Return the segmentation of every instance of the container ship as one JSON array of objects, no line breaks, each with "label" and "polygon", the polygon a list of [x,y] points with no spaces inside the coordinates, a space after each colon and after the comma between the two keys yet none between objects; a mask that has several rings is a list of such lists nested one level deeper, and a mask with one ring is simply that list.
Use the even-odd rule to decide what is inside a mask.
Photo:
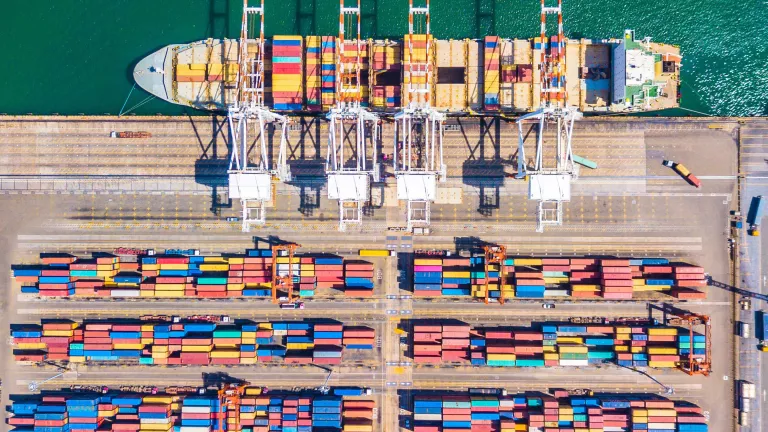
[{"label": "container ship", "polygon": [[[357,60],[358,50],[361,58],[360,77],[361,105],[373,111],[394,112],[408,105],[408,71],[412,60],[410,47],[424,45],[428,62],[431,66],[429,100],[435,109],[453,115],[472,113],[495,114],[525,113],[537,110],[541,105],[541,58],[564,55],[565,70],[559,72],[560,85],[565,87],[564,99],[584,113],[590,114],[660,110],[679,106],[681,54],[677,46],[636,39],[633,31],[627,30],[622,38],[598,40],[551,37],[524,39],[507,39],[492,35],[478,40],[436,40],[429,34],[408,34],[401,40],[343,40],[330,36],[276,36],[264,40],[264,104],[272,110],[299,114],[327,112],[339,101],[337,65],[341,62]],[[237,94],[239,39],[208,39],[189,43],[169,45],[140,60],[134,70],[134,79],[141,88],[165,101],[202,110],[225,111],[234,103]],[[257,44],[248,43],[248,50],[257,49]]]}]

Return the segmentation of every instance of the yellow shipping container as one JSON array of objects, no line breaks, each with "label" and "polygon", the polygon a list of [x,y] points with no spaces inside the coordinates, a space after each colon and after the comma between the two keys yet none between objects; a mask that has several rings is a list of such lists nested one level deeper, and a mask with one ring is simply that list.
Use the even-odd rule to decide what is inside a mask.
[{"label": "yellow shipping container", "polygon": [[169,404],[173,402],[173,397],[171,396],[159,395],[147,395],[149,396],[144,396],[142,399],[144,403],[152,403],[165,404]]},{"label": "yellow shipping container", "polygon": [[430,259],[420,258],[414,260],[414,265],[429,265],[433,266],[438,265],[442,265],[442,259]]},{"label": "yellow shipping container", "polygon": [[218,350],[211,351],[210,356],[211,354],[211,358],[239,358],[240,356],[240,352],[235,350],[220,350],[216,349]]},{"label": "yellow shipping container", "polygon": [[616,327],[614,331],[618,334],[631,334],[631,328],[629,327]]},{"label": "yellow shipping container", "polygon": [[542,265],[542,263],[541,259],[529,258],[514,258],[514,263],[516,267],[523,266],[537,266]]},{"label": "yellow shipping container", "polygon": [[184,293],[183,290],[181,291],[156,291],[155,296],[155,297],[170,298],[179,298],[184,297]]},{"label": "yellow shipping container", "polygon": [[547,284],[558,284],[565,283],[569,282],[569,277],[544,277],[544,282]]},{"label": "yellow shipping container", "polygon": [[544,353],[555,353],[557,348],[557,346],[553,345],[546,345],[542,347]]},{"label": "yellow shipping container", "polygon": [[144,348],[144,345],[140,343],[133,343],[135,344],[127,343],[116,343],[112,345],[114,349],[119,349],[136,350],[140,350]]},{"label": "yellow shipping container", "polygon": [[557,339],[557,343],[560,344],[567,343],[580,344],[584,344],[583,339],[582,337],[572,336],[573,337],[565,336],[558,336]]},{"label": "yellow shipping container", "polygon": [[115,268],[113,264],[97,264],[96,269],[98,271],[110,271],[115,269],[113,268]]},{"label": "yellow shipping container", "polygon": [[568,415],[572,416],[573,414],[573,408],[565,406],[560,406],[559,409],[559,413],[561,416],[564,415]]},{"label": "yellow shipping container", "polygon": [[42,334],[43,336],[64,337],[69,337],[73,336],[73,330],[43,330]]},{"label": "yellow shipping container", "polygon": [[142,270],[153,271],[159,270],[159,265],[157,264],[142,264]]},{"label": "yellow shipping container", "polygon": [[142,344],[146,345],[150,345],[153,343],[154,339],[150,337],[146,337],[148,338],[141,338],[140,340]]},{"label": "yellow shipping container", "polygon": [[490,360],[516,360],[516,355],[514,354],[492,353],[488,353],[487,355],[487,359]]},{"label": "yellow shipping container", "polygon": [[634,353],[640,353],[644,352],[645,348],[646,347],[637,346],[633,346],[635,347],[631,347],[631,352]]},{"label": "yellow shipping container", "polygon": [[675,355],[678,353],[677,348],[652,347],[648,347],[648,353],[654,355]]},{"label": "yellow shipping container", "polygon": [[231,283],[227,284],[227,290],[230,291],[241,291],[244,289],[245,285],[244,283]]},{"label": "yellow shipping container", "polygon": [[649,418],[650,417],[676,417],[677,413],[675,409],[654,409],[650,408],[647,410]]},{"label": "yellow shipping container", "polygon": [[245,394],[251,396],[257,395],[261,395],[262,393],[262,389],[257,387],[249,387],[247,388],[246,389]]},{"label": "yellow shipping container", "polygon": [[272,323],[266,322],[268,323],[258,323],[258,328],[261,329],[272,329]]},{"label": "yellow shipping container", "polygon": [[182,352],[211,352],[213,347],[212,345],[183,345],[182,348]]},{"label": "yellow shipping container", "polygon": [[572,291],[587,292],[595,292],[600,291],[600,286],[598,285],[585,285],[580,284],[576,285],[572,285],[571,287]]},{"label": "yellow shipping container", "polygon": [[292,349],[301,350],[314,348],[314,344],[312,343],[286,343],[286,348],[290,350]]},{"label": "yellow shipping container", "polygon": [[632,409],[632,415],[635,416],[647,417],[648,415],[648,410],[642,408]]},{"label": "yellow shipping container", "polygon": [[151,349],[153,353],[154,352],[168,352],[169,348],[167,345],[152,345]]},{"label": "yellow shipping container", "polygon": [[244,264],[244,257],[230,257],[228,260],[229,264],[233,264],[237,265]]},{"label": "yellow shipping container", "polygon": [[649,367],[656,368],[674,368],[675,366],[675,362],[671,361],[649,361],[648,363]]},{"label": "yellow shipping container", "polygon": [[255,338],[256,336],[256,332],[254,331],[242,331],[241,336],[243,339],[250,338]]},{"label": "yellow shipping container", "polygon": [[141,327],[141,331],[153,331],[154,329],[154,324],[143,324]]},{"label": "yellow shipping container", "polygon": [[389,256],[390,252],[389,250],[381,249],[362,249],[358,252],[360,256],[380,256],[384,257]]},{"label": "yellow shipping container", "polygon": [[210,263],[212,264],[205,263],[204,264],[200,264],[199,267],[201,271],[228,271],[229,269],[229,265],[227,264],[222,264],[218,263],[216,264]]},{"label": "yellow shipping container", "polygon": [[140,293],[140,297],[155,297],[155,291],[153,290],[141,290]]},{"label": "yellow shipping container", "polygon": [[48,348],[46,343],[16,343],[18,344],[14,344],[20,349],[27,350],[37,350],[44,349]]},{"label": "yellow shipping container", "polygon": [[257,363],[257,358],[254,357],[250,358],[243,358],[241,357],[239,361],[240,364],[253,365]]},{"label": "yellow shipping container", "polygon": [[145,431],[168,431],[173,426],[170,422],[168,423],[155,424],[149,423],[142,423],[141,426],[140,432]]},{"label": "yellow shipping container", "polygon": [[371,425],[359,425],[345,424],[343,428],[343,432],[372,432],[373,430],[373,426]]},{"label": "yellow shipping container", "polygon": [[74,363],[84,363],[86,359],[84,356],[70,356],[69,358],[69,362]]},{"label": "yellow shipping container", "polygon": [[616,352],[627,352],[629,351],[629,347],[624,345],[616,345],[615,344],[614,349]]},{"label": "yellow shipping container", "polygon": [[649,328],[647,333],[651,336],[675,336],[678,334],[676,328]]},{"label": "yellow shipping container", "polygon": [[[559,358],[559,354],[555,353],[551,353],[545,352],[544,355],[544,359],[547,360],[558,360]],[[543,348],[555,348],[551,346],[550,346],[546,346]]]},{"label": "yellow shipping container", "polygon": [[159,359],[164,359],[169,357],[169,353],[157,352],[152,352],[151,356],[154,360],[155,358]]},{"label": "yellow shipping container", "polygon": [[256,338],[247,338],[243,337],[241,340],[241,344],[246,345],[256,345]]},{"label": "yellow shipping container", "polygon": [[186,270],[189,268],[188,264],[180,264],[164,263],[159,265],[161,270]]},{"label": "yellow shipping container", "polygon": [[470,272],[468,271],[446,271],[442,274],[444,278],[470,278]]},{"label": "yellow shipping container", "polygon": [[558,350],[561,354],[568,353],[579,353],[581,354],[588,353],[588,347],[584,346],[576,346],[560,345],[559,347],[558,345]]},{"label": "yellow shipping container", "polygon": [[614,337],[616,340],[620,340],[625,341],[631,340],[631,334],[618,334],[614,335]]}]

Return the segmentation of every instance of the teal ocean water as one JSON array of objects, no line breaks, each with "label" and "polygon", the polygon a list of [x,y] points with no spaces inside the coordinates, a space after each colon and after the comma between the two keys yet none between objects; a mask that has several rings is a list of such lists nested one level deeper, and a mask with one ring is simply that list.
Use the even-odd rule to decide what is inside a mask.
[{"label": "teal ocean water", "polygon": [[[4,50],[3,72],[0,76],[0,114],[118,114],[133,84],[130,71],[139,59],[162,46],[213,37],[238,37],[242,4],[241,0],[59,0],[41,3],[22,0],[5,0],[0,18],[0,29]],[[604,38],[621,36],[626,28],[635,29],[638,36],[649,36],[658,41],[679,45],[684,56],[682,106],[690,111],[675,111],[682,116],[696,111],[708,114],[735,116],[768,115],[768,3],[764,0],[564,0],[566,34],[571,37]],[[505,37],[533,37],[538,31],[538,0],[432,0],[432,31],[438,38],[474,38],[495,34]],[[266,30],[268,34],[336,34],[338,30],[338,0],[266,0]],[[407,31],[407,0],[363,0],[363,34],[367,37],[399,37]],[[205,114],[153,99],[132,112],[138,114]],[[128,107],[134,106],[148,96],[137,88],[130,97]]]}]

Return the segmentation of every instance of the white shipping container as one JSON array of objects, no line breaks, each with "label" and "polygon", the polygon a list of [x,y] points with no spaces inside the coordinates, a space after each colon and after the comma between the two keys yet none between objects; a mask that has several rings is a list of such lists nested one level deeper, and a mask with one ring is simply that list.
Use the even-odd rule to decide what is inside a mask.
[{"label": "white shipping container", "polygon": [[140,419],[140,423],[143,424],[165,424],[170,422],[170,418],[142,418],[144,419]]},{"label": "white shipping container", "polygon": [[112,289],[110,293],[111,293],[111,297],[139,297],[140,295],[140,290],[136,289],[135,290],[131,289],[132,290],[124,289]]},{"label": "white shipping container", "polygon": [[514,400],[506,400],[502,399],[504,400],[500,400],[500,407],[515,407]]},{"label": "white shipping container", "polygon": [[560,359],[559,362],[560,366],[589,366],[589,362],[588,359],[579,360],[577,359]]},{"label": "white shipping container", "polygon": [[648,423],[648,428],[649,430],[653,429],[670,430],[676,430],[676,423],[673,422],[669,423],[660,423],[656,422],[658,423]]},{"label": "white shipping container", "polygon": [[414,416],[414,420],[417,421],[441,421],[442,419],[442,415],[440,414],[415,414]]},{"label": "white shipping container", "polygon": [[209,406],[182,406],[182,413],[210,413],[211,411],[211,407]]},{"label": "white shipping container", "polygon": [[546,289],[544,293],[544,297],[566,297],[569,295],[567,289]]},{"label": "white shipping container", "polygon": [[209,427],[199,426],[181,426],[180,428],[180,432],[210,432],[210,428]]},{"label": "white shipping container", "polygon": [[287,330],[273,330],[273,335],[276,336],[283,336],[287,335]]}]

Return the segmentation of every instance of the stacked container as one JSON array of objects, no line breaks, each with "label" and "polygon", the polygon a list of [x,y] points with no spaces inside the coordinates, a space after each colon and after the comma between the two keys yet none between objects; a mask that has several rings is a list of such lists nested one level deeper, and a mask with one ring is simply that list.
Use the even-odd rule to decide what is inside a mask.
[{"label": "stacked container", "polygon": [[273,106],[274,110],[289,111],[300,111],[303,107],[303,99],[304,95],[302,75],[302,38],[298,36],[274,36],[272,54],[272,86]]},{"label": "stacked container", "polygon": [[322,110],[321,94],[322,84],[322,64],[321,43],[322,41],[320,36],[306,36],[305,72],[306,86],[306,109],[309,111],[318,111]]},{"label": "stacked container", "polygon": [[[37,325],[14,326],[11,332],[15,346],[14,355],[18,362],[62,361],[74,363],[116,361],[135,364],[192,365],[224,364],[228,365],[251,364],[275,361],[285,356],[288,363],[299,363],[315,357],[319,363],[338,364],[341,359],[342,348],[369,350],[373,348],[374,330],[363,327],[345,327],[340,324],[316,324],[299,322],[275,323],[243,323],[239,325],[221,325],[209,322],[157,323],[135,322],[90,322],[83,324],[67,321],[55,321]],[[330,357],[339,361],[318,360]]]},{"label": "stacked container", "polygon": [[498,36],[486,36],[484,40],[484,109],[490,111],[495,111],[499,110],[500,73],[500,40]]},{"label": "stacked container", "polygon": [[595,397],[584,397],[568,396],[566,392],[555,392],[555,396],[526,394],[505,396],[464,394],[458,393],[439,395],[414,395],[414,432],[457,431],[498,431],[503,432],[526,431],[610,431],[630,430],[635,431],[669,431],[708,432],[707,421],[701,408],[689,403],[652,398],[647,395],[623,395]]},{"label": "stacked container", "polygon": [[375,338],[375,334],[374,330],[367,327],[354,327],[346,326],[343,330],[343,339],[342,343],[346,349],[372,350],[374,345]]},{"label": "stacked container", "polygon": [[405,35],[403,49],[403,66],[402,105],[407,106],[412,102],[420,104],[431,102],[432,94],[409,93],[409,87],[413,90],[426,88],[427,84],[434,84],[427,82],[430,76],[433,66],[433,54],[432,50],[427,48],[432,46],[432,35],[418,34],[412,35]]},{"label": "stacked container", "polygon": [[[271,392],[267,396],[261,388],[247,387],[240,400],[239,409],[234,405],[221,406],[217,394],[146,395],[130,393],[120,394],[111,392],[106,394],[58,392],[32,396],[12,403],[9,410],[12,415],[7,422],[18,430],[35,430],[39,432],[82,432],[100,430],[127,431],[149,431],[208,432],[219,430],[235,431],[242,430],[253,432],[281,431],[308,432],[317,430],[326,431],[371,432],[374,402],[370,400],[302,393]],[[225,417],[220,417],[220,410]]]},{"label": "stacked container", "polygon": [[371,297],[373,294],[374,284],[373,280],[374,276],[374,268],[372,263],[360,261],[347,261],[344,265],[344,275],[345,297]]},{"label": "stacked container", "polygon": [[[58,262],[50,262],[43,266],[16,266],[13,271],[14,277],[23,284],[22,293],[50,297],[80,296],[85,297],[212,298],[267,297],[271,295],[272,266],[272,250],[253,250],[239,256],[186,256],[176,255],[142,256],[137,261],[123,261],[117,257],[100,257],[93,259],[84,259],[73,257],[57,258]],[[294,287],[302,298],[314,297],[316,288],[344,288],[343,258],[323,257],[318,258],[296,255],[293,267]],[[358,276],[352,275],[350,291],[363,296],[372,294],[369,288],[372,283],[372,265],[368,264],[365,269],[359,268]],[[289,271],[288,257],[277,257],[278,274],[287,276]],[[369,278],[368,283],[353,278]]]},{"label": "stacked container", "polygon": [[670,265],[668,259],[658,258],[630,259],[561,258],[507,258],[504,263],[507,285],[499,288],[501,269],[495,265],[490,266],[489,274],[485,272],[484,255],[470,258],[417,256],[414,261],[414,295],[421,297],[445,296],[450,297],[470,296],[477,299],[484,299],[486,295],[485,281],[488,280],[489,298],[499,298],[501,288],[504,292],[504,298],[564,298],[625,300],[635,298],[635,293],[656,292],[670,292],[674,295],[692,298],[702,297],[706,294],[690,288],[707,285],[702,268],[683,264]]},{"label": "stacked container", "polygon": [[[463,362],[470,361],[472,365],[504,367],[588,366],[593,364],[614,363],[629,367],[675,368],[682,357],[687,357],[691,348],[690,337],[686,331],[681,332],[675,327],[619,326],[596,325],[592,326],[543,324],[538,328],[479,328],[474,330],[463,324],[434,322],[415,324],[413,328],[413,357],[415,363]],[[694,359],[704,359],[706,345],[705,335],[694,334],[693,351]]]},{"label": "stacked container", "polygon": [[175,80],[180,83],[201,83],[206,81],[206,64],[178,64],[175,69],[176,75]]},{"label": "stacked container", "polygon": [[441,258],[416,258],[414,261],[414,295],[418,297],[437,296],[442,295],[443,270]]},{"label": "stacked container", "polygon": [[401,106],[401,89],[400,85],[380,81],[383,74],[390,76],[396,74],[400,76],[401,68],[402,48],[398,42],[394,42],[388,41],[375,41],[372,43],[371,80],[372,95],[371,104],[372,109],[391,110]]}]

